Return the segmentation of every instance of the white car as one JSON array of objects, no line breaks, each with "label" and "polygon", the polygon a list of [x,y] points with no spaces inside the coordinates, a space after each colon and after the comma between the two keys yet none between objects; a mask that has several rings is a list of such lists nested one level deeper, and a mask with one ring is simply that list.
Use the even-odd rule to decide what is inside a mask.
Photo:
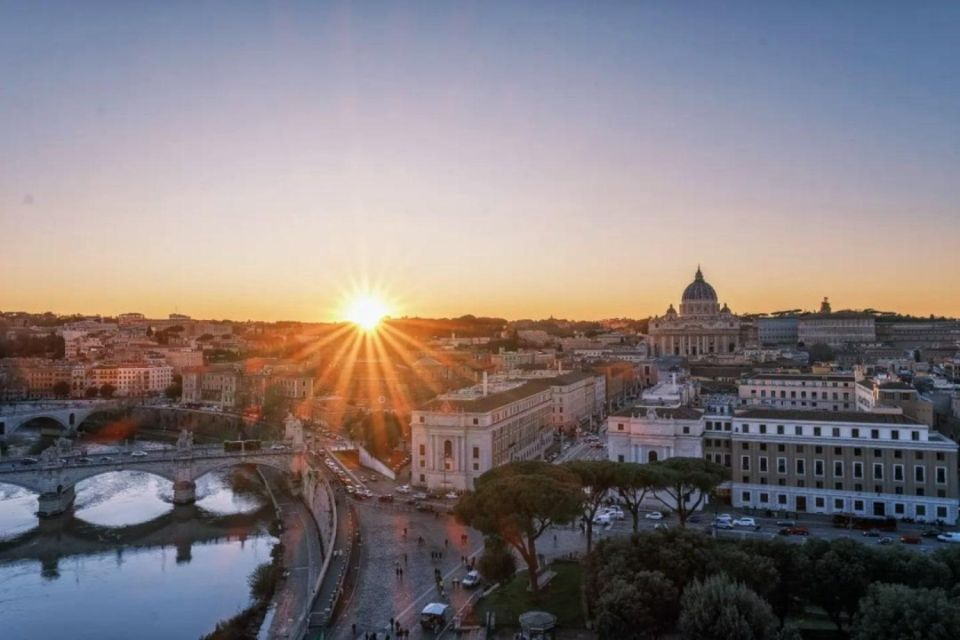
[{"label": "white car", "polygon": [[747,527],[756,527],[756,523],[753,517],[741,517],[740,518],[733,520],[732,523],[734,526]]},{"label": "white car", "polygon": [[272,450],[285,450],[287,446],[277,443],[279,444],[274,444],[269,448]]},{"label": "white car", "polygon": [[622,520],[625,518],[625,514],[621,508],[614,506],[615,507],[610,507],[606,509],[606,513],[607,513],[613,518],[618,520]]},{"label": "white car", "polygon": [[606,513],[596,513],[593,519],[593,523],[599,525],[607,525],[611,524],[612,520],[610,515]]},{"label": "white car", "polygon": [[418,492],[413,495],[413,497],[417,500],[425,500],[429,497],[426,493],[422,492]]},{"label": "white car", "polygon": [[396,492],[403,494],[407,494],[411,493],[411,487],[408,485],[402,485],[396,488]]},{"label": "white car", "polygon": [[478,571],[472,570],[467,573],[462,580],[461,583],[464,588],[471,588],[475,587],[479,584],[481,579]]},{"label": "white car", "polygon": [[943,542],[947,542],[960,543],[960,532],[945,532],[937,535],[937,540]]},{"label": "white car", "polygon": [[653,511],[643,516],[647,519],[654,520],[663,520],[663,514],[658,511]]},{"label": "white car", "polygon": [[453,491],[446,493],[445,498],[448,499],[455,500],[459,498],[458,494]]},{"label": "white car", "polygon": [[137,451],[133,451],[130,455],[134,457],[144,457],[148,456],[147,451],[138,450]]}]

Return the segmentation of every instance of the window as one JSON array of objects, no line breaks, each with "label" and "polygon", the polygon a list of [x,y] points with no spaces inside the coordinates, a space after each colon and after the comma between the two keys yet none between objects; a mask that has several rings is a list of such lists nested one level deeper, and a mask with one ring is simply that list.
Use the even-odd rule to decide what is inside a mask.
[{"label": "window", "polygon": [[832,437],[839,438],[840,436],[840,429],[835,427],[832,430]]},{"label": "window", "polygon": [[904,513],[904,506],[902,503],[898,503],[894,505],[894,511],[896,515],[903,515]]},{"label": "window", "polygon": [[804,453],[804,445],[796,445],[796,452],[799,453]]},{"label": "window", "polygon": [[843,462],[838,460],[834,462],[834,466],[833,473],[834,477],[843,477]]},{"label": "window", "polygon": [[839,447],[835,447],[834,450],[834,455],[837,456],[838,456],[842,455],[842,449]]},{"label": "window", "polygon": [[[473,470],[475,471],[479,471],[479,463],[475,462],[474,462],[472,466]],[[621,463],[623,460],[623,455],[619,456]]]},{"label": "window", "polygon": [[862,449],[860,448],[854,448],[854,456],[862,456]]},{"label": "window", "polygon": [[618,431],[624,431],[624,424],[622,423],[618,423],[617,426]]},{"label": "window", "polygon": [[742,432],[745,433],[749,433],[749,425],[745,424],[743,425],[742,426]]},{"label": "window", "polygon": [[782,478],[781,478],[779,479],[778,480],[778,485],[781,486],[786,486],[786,480]]},{"label": "window", "polygon": [[852,428],[851,431],[851,437],[855,438],[859,438],[860,436],[859,432],[859,428]]},{"label": "window", "polygon": [[778,457],[777,460],[777,473],[782,474],[786,474],[787,470],[786,463],[786,458]]},{"label": "window", "polygon": [[936,484],[946,484],[947,481],[946,476],[946,467],[938,466],[936,469]]},{"label": "window", "polygon": [[891,430],[891,436],[893,440],[899,440],[899,434],[900,434],[899,430],[893,429],[895,430]]},{"label": "window", "polygon": [[916,451],[915,454],[915,459],[918,460],[922,460],[923,458],[923,452],[919,451]]},{"label": "window", "polygon": [[824,463],[822,459],[816,459],[814,466],[814,476],[824,476]]},{"label": "window", "polygon": [[815,500],[815,507],[821,509],[825,508],[825,502],[824,498],[820,497],[816,497]]},{"label": "window", "polygon": [[841,482],[835,482],[835,490],[840,491],[844,490],[843,489],[843,483]]},{"label": "window", "polygon": [[822,454],[823,452],[823,447],[821,446],[816,446],[815,449],[815,453],[818,454]]},{"label": "window", "polygon": [[760,502],[763,503],[768,503],[769,501],[769,494],[767,493],[760,493]]},{"label": "window", "polygon": [[452,447],[452,442],[449,440],[445,440],[443,447],[444,453],[443,451],[444,458],[453,458]]},{"label": "window", "polygon": [[879,458],[882,457],[882,450],[878,449],[874,449],[874,456],[875,458]]},{"label": "window", "polygon": [[901,459],[902,457],[902,451],[898,449],[894,451],[894,458],[897,459]]},{"label": "window", "polygon": [[900,482],[904,482],[904,476],[903,467],[902,463],[893,465],[894,481]]},{"label": "window", "polygon": [[813,428],[814,436],[821,436],[821,427],[815,427]]},{"label": "window", "polygon": [[794,430],[795,435],[800,436],[804,433],[801,426],[796,426],[795,425]]},{"label": "window", "polygon": [[748,450],[749,448],[749,443],[745,442],[743,442],[741,443],[743,451],[744,450]]},{"label": "window", "polygon": [[425,482],[425,476],[424,474],[420,474],[419,479],[420,482],[423,483]]},{"label": "window", "polygon": [[778,452],[785,452],[786,448],[784,444],[778,444]]},{"label": "window", "polygon": [[872,429],[871,432],[871,439],[879,439],[879,430],[877,429]]},{"label": "window", "polygon": [[795,464],[796,462],[796,475],[805,475],[805,463],[804,459],[796,459]]},{"label": "window", "polygon": [[925,483],[925,467],[916,464],[915,469],[915,481],[918,483]]},{"label": "window", "polygon": [[844,508],[844,500],[841,498],[835,498],[834,501],[834,509],[837,510],[842,511]]},{"label": "window", "polygon": [[745,502],[749,503],[751,500],[751,492],[749,491],[743,491],[742,494],[742,501]]},{"label": "window", "polygon": [[873,468],[873,479],[878,480],[883,480],[883,467],[882,463],[874,463]]},{"label": "window", "polygon": [[857,511],[862,511],[864,507],[864,504],[862,500],[854,500],[854,510]]},{"label": "window", "polygon": [[749,471],[750,469],[750,457],[748,456],[742,456],[741,459],[741,469],[745,471]]},{"label": "window", "polygon": [[420,444],[419,447],[419,453],[421,456],[425,455],[425,446],[424,444]]},{"label": "window", "polygon": [[759,459],[759,471],[764,473],[768,471],[768,458],[765,456],[761,456]]},{"label": "window", "polygon": [[784,426],[782,425],[777,425],[777,434],[780,435],[784,435]]},{"label": "window", "polygon": [[766,434],[766,425],[764,424],[760,424],[759,427],[760,434]]},{"label": "window", "polygon": [[682,429],[683,434],[689,434],[690,432],[690,430],[688,426],[684,426]]},{"label": "window", "polygon": [[937,509],[937,518],[943,520],[947,519],[947,508],[944,506],[938,506]]},{"label": "window", "polygon": [[779,494],[781,495],[778,495],[778,504],[782,505],[786,505],[787,503],[787,496],[783,494]]},{"label": "window", "polygon": [[477,418],[473,418],[472,423],[474,425],[479,425],[479,419]]},{"label": "window", "polygon": [[914,441],[919,441],[920,439],[920,433],[917,431],[911,431],[911,439]]},{"label": "window", "polygon": [[918,517],[925,517],[926,515],[926,506],[924,505],[916,505],[915,510],[915,515]]},{"label": "window", "polygon": [[945,456],[943,452],[937,452],[936,455],[936,459],[937,461],[941,461],[945,460]]},{"label": "window", "polygon": [[419,422],[421,423],[425,423],[425,418],[424,416],[420,416],[419,418]]},{"label": "window", "polygon": [[471,456],[475,459],[478,459],[480,456],[480,451],[479,447],[473,447],[472,450],[473,455]]},{"label": "window", "polygon": [[759,448],[762,451],[766,451],[767,449],[767,444],[765,443],[760,443]]},{"label": "window", "polygon": [[658,459],[658,455],[656,451],[649,451],[648,454],[647,459],[648,457],[648,463],[651,462],[656,462]]},{"label": "window", "polygon": [[[620,454],[619,456],[618,454],[618,462],[624,462],[624,455]],[[474,466],[476,467],[477,465],[475,464]]]}]

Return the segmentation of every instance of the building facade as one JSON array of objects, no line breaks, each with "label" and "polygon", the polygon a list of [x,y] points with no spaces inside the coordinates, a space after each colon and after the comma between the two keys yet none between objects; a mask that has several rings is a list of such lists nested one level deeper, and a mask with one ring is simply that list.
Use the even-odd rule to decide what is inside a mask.
[{"label": "building facade", "polygon": [[721,308],[714,288],[706,282],[699,267],[693,282],[684,289],[678,313],[671,304],[665,314],[650,319],[648,340],[656,356],[675,355],[696,358],[735,353],[741,346],[741,322],[725,304]]},{"label": "building facade", "polygon": [[505,386],[492,393],[484,393],[483,387],[475,387],[442,396],[413,411],[411,415],[411,483],[430,490],[451,491],[471,490],[475,479],[490,469],[513,461],[540,459],[554,438],[551,420],[553,409],[552,383],[547,380],[534,380]]},{"label": "building facade", "polygon": [[722,447],[725,455],[731,455],[731,499],[733,507],[748,507],[781,511],[903,518],[908,517],[927,522],[938,520],[954,523],[958,516],[957,443],[902,415],[855,412],[825,412],[761,409],[753,409],[733,417],[731,430],[705,430],[705,438],[730,442]]},{"label": "building facade", "polygon": [[763,407],[804,410],[857,411],[856,384],[853,375],[833,375],[761,373],[747,376],[742,379],[738,387],[739,403],[741,407]]}]

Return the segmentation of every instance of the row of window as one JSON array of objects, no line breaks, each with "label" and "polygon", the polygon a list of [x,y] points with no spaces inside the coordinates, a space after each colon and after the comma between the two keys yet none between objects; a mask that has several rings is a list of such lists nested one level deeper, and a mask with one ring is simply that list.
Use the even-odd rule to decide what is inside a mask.
[{"label": "row of window", "polygon": [[[948,518],[948,507],[939,505],[934,508],[935,518],[943,520]],[[833,498],[833,508],[835,512],[843,512],[846,508],[846,500],[842,498]],[[914,505],[914,517],[924,518],[928,515],[927,510],[927,505]],[[821,496],[814,496],[813,501],[815,509],[826,510],[826,498]],[[853,512],[865,512],[865,500],[853,499]],[[770,494],[766,492],[759,492],[758,497],[760,505],[771,505]],[[788,496],[784,494],[777,494],[775,504],[784,507],[788,505]],[[901,503],[894,503],[894,514],[902,516],[906,514],[905,504]],[[753,492],[745,490],[741,494],[742,502],[749,504],[753,499]],[[878,508],[885,511],[885,505]]]},{"label": "row of window", "polygon": [[[853,456],[859,457],[864,455],[864,449],[860,447],[853,447]],[[893,449],[893,457],[896,459],[901,459],[904,453],[904,449]],[[805,453],[807,445],[798,444],[794,446],[795,453]],[[884,449],[872,449],[874,458],[879,458],[883,457]],[[924,460],[924,451],[914,450],[914,458],[917,460]],[[935,454],[936,460],[943,461],[947,458],[943,451],[937,451]],[[825,447],[821,445],[817,445],[813,447],[814,453],[819,454],[824,453]],[[833,447],[833,454],[837,456],[843,455],[844,447]],[[760,451],[768,451],[768,443],[764,442],[758,442],[758,447]],[[787,449],[787,445],[783,443],[777,443],[777,452],[785,452]],[[741,441],[741,450],[749,450],[751,442]],[[723,440],[715,440],[719,447]],[[711,441],[711,439],[706,441],[708,447]]]},{"label": "row of window", "polygon": [[[810,391],[810,399],[817,399],[826,400],[830,399],[827,391],[821,391],[818,399],[818,391]],[[779,398],[783,399],[787,398],[786,391],[782,389],[779,393]],[[790,391],[789,398],[794,399],[798,398],[797,391]],[[807,391],[800,391],[799,399],[807,399]],[[842,392],[843,400],[850,400],[850,392]],[[767,390],[760,390],[760,398],[767,398]],[[838,400],[840,394],[837,392],[832,392],[832,400]],[[777,398],[776,391],[770,390],[770,398]],[[751,395],[756,397],[757,389],[751,389]]]},{"label": "row of window", "polygon": [[[881,429],[873,428],[868,430],[855,427],[848,428],[832,427],[829,431],[831,437],[866,438],[869,431],[869,439],[881,439]],[[825,434],[825,428],[820,426],[806,427],[794,424],[791,435],[820,437]],[[901,440],[901,431],[909,433],[911,441],[920,441],[921,431],[913,429],[885,429],[891,440]],[[787,429],[785,425],[775,425],[775,431],[776,435],[787,435]],[[765,424],[754,425],[760,434],[768,434],[768,426]],[[740,427],[739,433],[751,433],[752,425],[744,423]]]},{"label": "row of window", "polygon": [[[832,490],[839,491],[850,490],[861,493],[865,491],[864,485],[860,483],[856,483],[851,486],[845,487],[843,482],[835,482]],[[783,478],[778,478],[776,484],[781,487],[792,486],[799,488],[807,488],[807,482],[803,479],[796,479],[790,482]],[[811,487],[821,491],[826,488],[825,483],[819,480],[814,482]],[[885,491],[882,485],[873,485],[873,492],[878,494],[891,492]],[[926,491],[922,486],[915,489],[914,494],[919,497],[926,496]],[[941,498],[947,498],[947,491],[944,489],[936,489],[936,497]],[[900,486],[895,486],[892,493],[898,495],[904,495],[904,487]],[[756,484],[765,485],[771,484],[766,476],[761,476]],[[743,484],[751,484],[751,476],[741,476]]]},{"label": "row of window", "polygon": [[[923,484],[926,480],[926,465],[914,465],[914,481]],[[936,484],[947,484],[947,467],[938,465],[935,469]],[[901,482],[905,481],[903,464],[892,464],[894,481]],[[824,459],[814,459],[813,464],[813,476],[824,477]],[[853,478],[864,479],[864,462],[852,462]],[[776,457],[776,471],[779,475],[788,473],[787,466],[787,457]],[[844,474],[844,462],[840,460],[833,460],[833,477],[843,478]],[[884,463],[873,463],[873,480],[884,480]],[[806,460],[798,457],[794,462],[795,474],[804,476],[806,472]],[[761,455],[758,459],[758,467],[760,472],[768,472],[768,457]],[[741,471],[750,471],[751,463],[751,456],[743,455],[741,459]]]}]

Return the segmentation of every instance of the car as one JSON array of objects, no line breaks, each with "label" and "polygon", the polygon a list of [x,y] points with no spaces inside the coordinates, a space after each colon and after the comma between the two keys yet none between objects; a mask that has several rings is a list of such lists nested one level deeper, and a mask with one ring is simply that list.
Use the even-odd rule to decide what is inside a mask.
[{"label": "car", "polygon": [[464,577],[461,581],[461,585],[465,588],[473,588],[479,585],[481,580],[479,572],[475,570],[470,570]]},{"label": "car", "polygon": [[645,519],[656,520],[663,520],[663,514],[659,511],[653,511],[644,515]]},{"label": "car", "polygon": [[138,450],[137,451],[133,451],[130,455],[133,457],[144,457],[148,456],[147,451]]},{"label": "car", "polygon": [[421,512],[434,512],[435,510],[433,506],[429,504],[420,502],[416,504],[415,509]]},{"label": "car", "polygon": [[893,543],[893,538],[889,536],[883,536],[878,539],[878,544],[883,545],[888,545]]},{"label": "car", "polygon": [[862,536],[865,537],[880,537],[880,532],[876,529],[870,529],[862,532]]},{"label": "car", "polygon": [[459,498],[459,496],[456,492],[452,491],[451,491],[446,494],[445,493],[445,498],[448,499],[455,500]]},{"label": "car", "polygon": [[777,532],[781,535],[809,536],[809,531],[806,527],[798,526],[792,527],[783,527]]},{"label": "car", "polygon": [[947,542],[960,543],[960,532],[945,532],[937,535],[937,540],[941,542]]},{"label": "car", "polygon": [[750,517],[740,517],[740,518],[733,520],[732,524],[735,526],[748,527],[755,527],[757,526],[754,518]]},{"label": "car", "polygon": [[654,525],[654,530],[668,530],[668,525],[664,523],[658,523]]},{"label": "car", "polygon": [[270,449],[273,450],[285,450],[287,446],[278,443],[276,444],[271,445]]},{"label": "car", "polygon": [[407,494],[411,493],[411,487],[408,485],[402,485],[396,488],[396,492],[403,494]]},{"label": "car", "polygon": [[727,520],[732,521],[734,517],[729,514],[725,513],[716,516],[714,520]]},{"label": "car", "polygon": [[724,520],[718,520],[713,523],[712,526],[715,529],[733,529],[734,525],[732,521]]},{"label": "car", "polygon": [[38,464],[39,460],[31,457],[21,458],[20,463],[22,465],[33,465]]},{"label": "car", "polygon": [[87,457],[82,457],[78,459],[78,463],[89,463],[93,461],[91,458]]},{"label": "car", "polygon": [[379,495],[378,500],[380,502],[386,503],[390,503],[394,502],[394,496],[389,494]]},{"label": "car", "polygon": [[418,492],[413,495],[414,499],[421,500],[425,500],[429,497],[426,493],[422,492]]},{"label": "car", "polygon": [[625,514],[621,508],[617,506],[611,506],[604,510],[611,518],[619,520],[623,520],[625,518]]},{"label": "car", "polygon": [[921,544],[922,540],[920,536],[912,535],[900,535],[900,542],[904,544],[914,544],[912,545]]},{"label": "car", "polygon": [[937,538],[941,531],[934,529],[929,529],[923,531],[920,535],[925,538]]},{"label": "car", "polygon": [[781,527],[796,527],[796,521],[792,520],[776,520],[776,526]]},{"label": "car", "polygon": [[611,516],[606,513],[601,512],[594,515],[593,520],[594,524],[602,525],[611,524]]}]

